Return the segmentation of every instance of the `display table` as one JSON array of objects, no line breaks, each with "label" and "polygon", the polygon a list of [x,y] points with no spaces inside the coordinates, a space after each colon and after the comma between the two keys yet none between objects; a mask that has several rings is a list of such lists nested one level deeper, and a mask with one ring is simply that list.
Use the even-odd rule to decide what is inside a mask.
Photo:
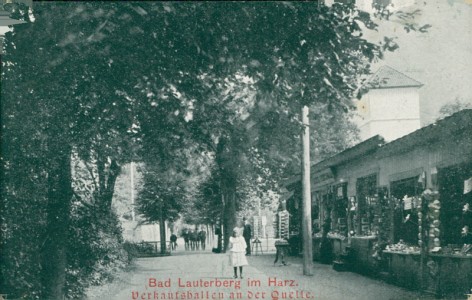
[{"label": "display table", "polygon": [[433,295],[447,297],[462,297],[469,292],[472,285],[472,255],[448,254],[425,254],[424,258],[423,273],[421,275],[421,254],[416,252],[383,251],[383,257],[387,262],[387,267],[392,283],[407,288],[417,290],[422,290]]},{"label": "display table", "polygon": [[382,258],[386,260],[386,269],[385,271],[389,273],[389,276],[393,283],[397,285],[411,289],[421,289],[421,282],[420,264],[421,256],[419,252],[407,253],[408,252],[387,251],[383,251],[383,255]]},{"label": "display table", "polygon": [[[332,236],[328,235],[327,239],[331,244],[332,254],[330,255],[334,258],[335,258],[339,257],[344,251],[348,244],[348,240],[346,237],[338,236]],[[320,236],[314,236],[312,240],[313,240],[313,260],[318,261],[321,259],[320,246],[321,248],[322,237]]]},{"label": "display table", "polygon": [[350,238],[350,247],[352,250],[352,267],[354,271],[358,273],[367,275],[371,275],[376,273],[378,268],[378,263],[372,256],[374,253],[373,245],[377,242],[377,236],[354,236]]},{"label": "display table", "polygon": [[348,239],[345,237],[334,237],[328,236],[328,239],[332,241],[333,257],[339,257],[345,250],[348,244]]},{"label": "display table", "polygon": [[262,245],[261,241],[257,238],[253,240],[252,244],[252,248],[251,252],[255,255],[257,256],[259,252],[262,254],[263,254]]},{"label": "display table", "polygon": [[286,260],[285,262],[285,257],[288,256],[290,245],[287,240],[279,240],[275,242],[276,252],[276,257],[274,263],[274,264],[278,262],[279,256],[281,257],[281,261],[283,265],[287,265]]},{"label": "display table", "polygon": [[472,255],[440,254],[430,254],[426,256],[425,279],[425,289],[433,294],[441,296],[459,297],[463,298],[465,294],[470,294],[472,286]]}]

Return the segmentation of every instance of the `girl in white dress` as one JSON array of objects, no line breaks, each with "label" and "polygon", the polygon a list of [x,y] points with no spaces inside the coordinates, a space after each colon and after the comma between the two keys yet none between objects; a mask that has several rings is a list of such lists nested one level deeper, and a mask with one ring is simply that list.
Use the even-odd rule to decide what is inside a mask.
[{"label": "girl in white dress", "polygon": [[231,236],[229,240],[230,254],[230,262],[234,269],[234,278],[237,278],[237,268],[239,268],[240,277],[242,280],[243,266],[248,265],[248,262],[245,255],[246,247],[246,243],[244,239],[240,233],[240,231],[237,227],[233,229],[233,236]]}]

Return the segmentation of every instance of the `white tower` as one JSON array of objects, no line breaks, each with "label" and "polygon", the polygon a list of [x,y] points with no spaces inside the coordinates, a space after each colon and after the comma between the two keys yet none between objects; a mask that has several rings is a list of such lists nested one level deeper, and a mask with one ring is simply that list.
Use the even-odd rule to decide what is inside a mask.
[{"label": "white tower", "polygon": [[365,140],[378,134],[383,137],[386,141],[391,141],[408,134],[420,128],[420,106],[418,90],[423,84],[388,66],[383,66],[366,82],[365,86],[368,90],[357,103],[357,109],[359,118],[355,121],[359,125],[361,139]]}]

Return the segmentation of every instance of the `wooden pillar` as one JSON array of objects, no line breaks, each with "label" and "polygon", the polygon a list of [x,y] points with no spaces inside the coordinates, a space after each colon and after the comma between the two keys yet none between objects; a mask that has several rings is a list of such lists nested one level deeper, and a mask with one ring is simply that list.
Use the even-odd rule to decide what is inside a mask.
[{"label": "wooden pillar", "polygon": [[302,111],[302,122],[303,126],[302,143],[303,152],[302,169],[303,202],[302,209],[303,207],[302,226],[303,248],[303,274],[310,276],[312,275],[313,258],[312,243],[312,232],[311,209],[311,198],[310,175],[310,145],[309,124],[309,120],[308,116],[309,110],[308,106],[303,106]]}]

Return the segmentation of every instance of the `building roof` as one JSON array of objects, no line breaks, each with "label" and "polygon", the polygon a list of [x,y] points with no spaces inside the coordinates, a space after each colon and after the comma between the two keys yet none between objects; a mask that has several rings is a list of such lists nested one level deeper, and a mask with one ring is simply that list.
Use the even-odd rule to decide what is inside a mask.
[{"label": "building roof", "polygon": [[369,89],[379,89],[394,88],[417,87],[421,87],[423,84],[416,80],[388,66],[382,66],[368,79],[364,86]]},{"label": "building roof", "polygon": [[[385,140],[380,136],[376,135],[358,144],[330,157],[311,166],[311,173],[317,173],[322,170],[328,168],[344,163],[350,160],[355,159],[368,153],[374,152],[380,147],[385,144]],[[289,177],[283,182],[283,186],[288,187],[298,182],[302,179],[300,174]]]},{"label": "building roof", "polygon": [[312,168],[313,170],[317,170],[338,165],[365,155],[368,153],[375,152],[377,149],[385,144],[385,140],[379,135],[376,135],[358,144],[339,153],[316,164]]},{"label": "building roof", "polygon": [[[443,119],[438,120],[430,125],[421,128],[409,134],[388,143],[381,147],[376,155],[379,158],[397,153],[409,151],[411,148],[432,143],[439,140],[450,140],[460,133],[465,132],[465,133],[472,132],[472,109],[465,109]],[[468,136],[472,138],[472,134]]]},{"label": "building roof", "polygon": [[[388,156],[408,151],[415,147],[433,143],[439,140],[448,140],[456,138],[461,133],[466,134],[468,138],[472,139],[472,135],[467,135],[467,133],[472,132],[472,109],[464,109],[448,117],[439,120],[391,142],[385,143],[382,137],[377,135],[337,154],[316,164],[312,168],[313,171],[318,172],[321,170],[337,166],[349,161],[357,159],[371,153],[374,154],[373,159],[377,159]],[[291,177],[286,183],[287,187],[301,180],[301,175]]]}]

